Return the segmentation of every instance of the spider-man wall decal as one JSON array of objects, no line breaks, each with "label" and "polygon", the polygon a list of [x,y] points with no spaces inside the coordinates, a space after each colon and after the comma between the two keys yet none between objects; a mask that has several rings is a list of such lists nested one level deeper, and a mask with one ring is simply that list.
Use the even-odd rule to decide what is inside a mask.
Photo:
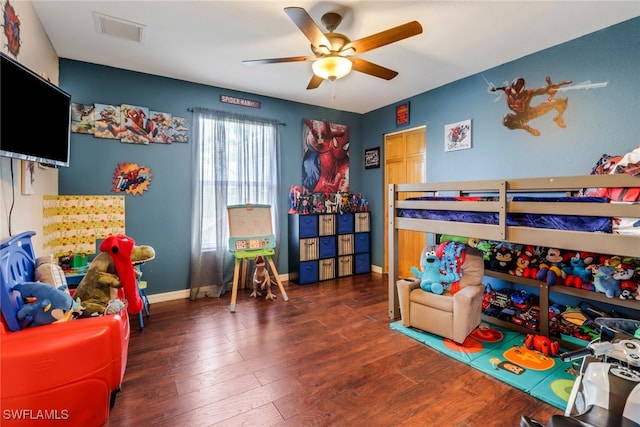
[{"label": "spider-man wall decal", "polygon": [[20,31],[20,20],[15,11],[15,10],[8,0],[6,0],[3,6],[3,32],[7,40],[5,44],[9,53],[17,59],[20,49],[21,44]]}]

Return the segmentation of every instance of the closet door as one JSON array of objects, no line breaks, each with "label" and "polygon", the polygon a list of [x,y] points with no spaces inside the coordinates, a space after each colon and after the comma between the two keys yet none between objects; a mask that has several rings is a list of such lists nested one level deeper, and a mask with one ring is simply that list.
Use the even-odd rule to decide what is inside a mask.
[{"label": "closet door", "polygon": [[[384,192],[385,196],[384,223],[384,272],[388,273],[389,268],[388,237],[388,184],[423,183],[426,179],[426,126],[401,132],[385,135],[384,158]],[[411,277],[410,266],[419,266],[420,254],[426,243],[425,233],[402,230],[398,234],[398,253],[402,255],[398,257],[398,277]],[[407,193],[406,198],[420,195]]]}]

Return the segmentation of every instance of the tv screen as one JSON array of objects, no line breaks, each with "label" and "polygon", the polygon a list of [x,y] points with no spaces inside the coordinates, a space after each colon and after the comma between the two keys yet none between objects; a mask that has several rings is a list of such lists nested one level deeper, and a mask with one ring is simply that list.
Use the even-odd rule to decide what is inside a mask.
[{"label": "tv screen", "polygon": [[0,155],[15,158],[35,161],[54,166],[69,166],[71,103],[70,95],[11,58],[0,52]]}]

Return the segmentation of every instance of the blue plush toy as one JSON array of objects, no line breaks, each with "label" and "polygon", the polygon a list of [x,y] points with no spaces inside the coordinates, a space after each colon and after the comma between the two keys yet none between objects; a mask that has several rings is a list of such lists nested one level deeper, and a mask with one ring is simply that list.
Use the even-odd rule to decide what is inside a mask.
[{"label": "blue plush toy", "polygon": [[442,275],[440,271],[441,261],[436,255],[436,252],[426,250],[421,258],[421,266],[422,270],[420,270],[416,267],[412,266],[410,270],[415,276],[421,280],[420,286],[424,291],[431,292],[438,294],[442,294],[444,290],[442,283]]},{"label": "blue plush toy", "polygon": [[609,298],[619,297],[621,293],[620,283],[614,276],[616,270],[613,266],[604,265],[598,267],[597,271],[594,275],[594,286],[596,291],[605,294]]},{"label": "blue plush toy", "polygon": [[69,320],[74,312],[79,310],[79,303],[74,302],[73,298],[61,288],[56,288],[48,284],[37,282],[27,282],[14,286],[13,289],[19,292],[25,301],[24,305],[20,307],[17,313],[18,320],[26,326],[37,326],[44,325],[56,322]]}]

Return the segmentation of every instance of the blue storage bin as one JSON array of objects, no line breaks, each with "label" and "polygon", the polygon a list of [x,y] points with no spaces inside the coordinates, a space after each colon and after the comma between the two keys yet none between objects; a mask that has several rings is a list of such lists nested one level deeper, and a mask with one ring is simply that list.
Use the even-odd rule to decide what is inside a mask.
[{"label": "blue storage bin", "polygon": [[356,233],[355,236],[355,253],[360,253],[369,252],[370,245],[369,242],[369,233]]},{"label": "blue storage bin", "polygon": [[318,267],[318,261],[308,261],[300,263],[300,272],[299,283],[300,285],[318,282],[319,278]]},{"label": "blue storage bin", "polygon": [[354,232],[354,214],[337,214],[338,223],[337,224],[338,234],[345,234]]},{"label": "blue storage bin", "polygon": [[354,274],[358,274],[367,273],[371,271],[370,257],[368,253],[359,254],[355,255]]},{"label": "blue storage bin", "polygon": [[316,237],[318,234],[318,216],[314,215],[299,215],[299,238]]},{"label": "blue storage bin", "polygon": [[336,236],[324,236],[319,238],[319,258],[328,258],[336,256]]}]

